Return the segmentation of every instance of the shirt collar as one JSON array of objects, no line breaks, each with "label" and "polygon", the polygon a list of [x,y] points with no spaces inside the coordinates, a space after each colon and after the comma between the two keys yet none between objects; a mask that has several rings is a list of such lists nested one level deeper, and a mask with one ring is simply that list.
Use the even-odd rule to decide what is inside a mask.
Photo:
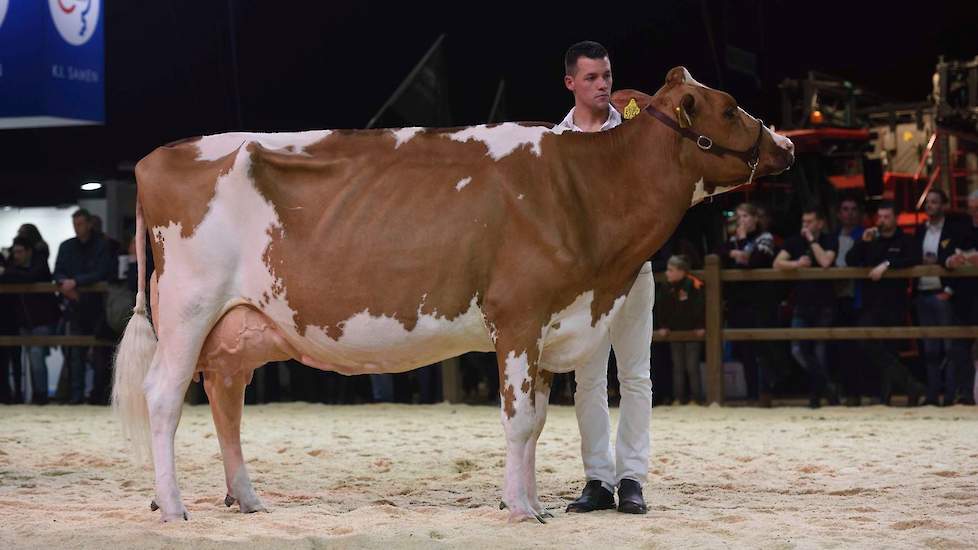
[{"label": "shirt collar", "polygon": [[942,216],[939,222],[935,223],[931,220],[927,220],[927,225],[929,229],[933,229],[938,230],[943,229],[944,223],[946,218]]},{"label": "shirt collar", "polygon": [[[608,118],[598,131],[604,131],[616,127],[622,123],[622,117],[613,106],[609,102],[609,114]],[[572,108],[558,126],[578,132],[583,132],[583,130],[574,124],[574,120],[573,116],[576,108]]]}]

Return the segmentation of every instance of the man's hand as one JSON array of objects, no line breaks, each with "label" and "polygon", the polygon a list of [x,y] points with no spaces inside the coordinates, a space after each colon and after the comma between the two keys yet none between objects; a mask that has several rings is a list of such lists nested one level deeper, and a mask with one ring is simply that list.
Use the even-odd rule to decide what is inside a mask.
[{"label": "man's hand", "polygon": [[80,296],[77,290],[77,282],[73,279],[64,279],[59,284],[59,290],[64,297],[71,301],[78,301]]},{"label": "man's hand", "polygon": [[889,266],[887,262],[883,262],[871,270],[869,274],[869,278],[875,282],[879,281],[888,268]]},{"label": "man's hand", "polygon": [[729,255],[736,263],[741,264],[747,264],[749,258],[749,254],[745,251],[739,250],[731,250]]},{"label": "man's hand", "polygon": [[945,265],[948,269],[954,269],[962,267],[967,264],[967,260],[964,254],[959,252],[947,258]]},{"label": "man's hand", "polygon": [[661,328],[657,330],[656,329],[655,334],[658,336],[662,337],[666,337],[670,334],[670,330],[667,328]]},{"label": "man's hand", "polygon": [[701,337],[701,338],[705,336],[706,332],[704,328],[698,328],[700,329],[695,329],[694,334],[695,332],[696,336]]},{"label": "man's hand", "polygon": [[805,228],[802,228],[801,233],[803,237],[807,242],[812,243],[814,242],[814,237],[809,229]]},{"label": "man's hand", "polygon": [[812,262],[809,256],[803,255],[797,260],[796,264],[798,268],[807,268],[812,266]]},{"label": "man's hand", "polygon": [[874,227],[870,227],[865,230],[862,235],[862,240],[865,242],[871,242],[877,238],[879,233],[878,228]]}]

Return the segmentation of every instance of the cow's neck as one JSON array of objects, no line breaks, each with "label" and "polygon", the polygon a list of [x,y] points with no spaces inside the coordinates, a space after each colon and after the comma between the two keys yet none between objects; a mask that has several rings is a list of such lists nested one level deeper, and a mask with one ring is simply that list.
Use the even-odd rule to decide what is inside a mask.
[{"label": "cow's neck", "polygon": [[589,152],[580,151],[580,155],[568,154],[566,161],[572,185],[583,199],[581,206],[590,220],[589,229],[595,232],[591,250],[603,273],[618,274],[623,278],[633,277],[641,265],[665,243],[678,225],[690,204],[695,180],[693,173],[684,167],[682,146],[678,134],[643,112],[640,118],[622,126],[617,131],[591,134],[593,142],[580,144]]}]

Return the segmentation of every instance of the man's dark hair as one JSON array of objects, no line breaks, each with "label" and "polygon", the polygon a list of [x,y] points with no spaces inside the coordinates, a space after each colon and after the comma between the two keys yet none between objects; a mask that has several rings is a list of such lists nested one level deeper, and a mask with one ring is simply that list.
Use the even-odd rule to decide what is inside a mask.
[{"label": "man's dark hair", "polygon": [[33,251],[33,247],[31,241],[27,238],[22,236],[18,236],[13,239],[12,246],[20,246],[24,248],[29,251]]},{"label": "man's dark hair", "polygon": [[810,206],[802,209],[802,215],[809,214],[814,214],[817,219],[824,221],[825,217],[820,208],[814,206]]},{"label": "man's dark hair", "polygon": [[928,191],[928,194],[932,193],[937,194],[940,198],[942,204],[948,204],[949,200],[948,195],[941,189],[933,188]]},{"label": "man's dark hair", "polygon": [[608,51],[600,44],[593,41],[583,41],[570,46],[566,52],[564,61],[565,67],[565,74],[573,76],[576,72],[577,68],[577,60],[581,57],[585,57],[598,60],[608,57]]},{"label": "man's dark hair", "polygon": [[844,195],[839,201],[838,205],[840,208],[842,204],[846,202],[851,202],[855,205],[858,210],[863,211],[863,204],[859,199],[854,196],[850,195]]},{"label": "man's dark hair", "polygon": [[87,209],[81,208],[72,213],[72,219],[82,217],[87,221],[92,221],[92,215]]},{"label": "man's dark hair", "polygon": [[894,215],[898,215],[899,211],[894,202],[889,200],[885,200],[877,203],[877,211],[884,209],[888,209],[893,211]]}]

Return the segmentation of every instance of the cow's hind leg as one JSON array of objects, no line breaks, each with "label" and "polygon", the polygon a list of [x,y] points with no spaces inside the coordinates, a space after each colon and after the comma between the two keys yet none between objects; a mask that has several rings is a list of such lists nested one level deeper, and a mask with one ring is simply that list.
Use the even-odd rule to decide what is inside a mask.
[{"label": "cow's hind leg", "polygon": [[167,344],[162,338],[144,384],[149,415],[155,476],[156,497],[152,506],[160,508],[163,522],[190,518],[182,502],[179,488],[176,479],[174,453],[174,436],[182,411],[183,400],[193,374],[199,345],[193,345],[193,338],[179,339],[183,345],[175,346],[177,338],[168,339]]},{"label": "cow's hind leg", "polygon": [[253,370],[248,369],[229,376],[217,371],[204,372],[204,386],[208,397],[221,450],[226,477],[227,493],[225,504],[229,507],[236,501],[242,514],[267,510],[253,488],[243,457],[240,440],[240,426],[244,401],[245,388],[253,375]]}]

